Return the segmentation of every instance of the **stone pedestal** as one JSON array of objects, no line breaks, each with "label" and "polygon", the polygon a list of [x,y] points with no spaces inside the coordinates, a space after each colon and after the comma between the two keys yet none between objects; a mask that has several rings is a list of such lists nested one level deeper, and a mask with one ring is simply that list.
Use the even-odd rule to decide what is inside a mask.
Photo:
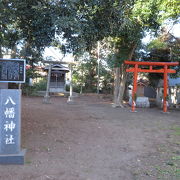
[{"label": "stone pedestal", "polygon": [[25,156],[26,150],[24,149],[22,150],[16,154],[5,154],[1,155],[0,153],[0,164],[5,164],[3,165],[8,164],[16,164],[23,165],[25,160]]},{"label": "stone pedestal", "polygon": [[151,107],[150,106],[150,105],[148,97],[137,97],[136,102],[136,107],[147,108]]},{"label": "stone pedestal", "polygon": [[[135,104],[135,107],[147,108],[151,106],[150,105],[148,97],[137,97]],[[132,97],[130,97],[129,102],[130,105],[132,105]]]},{"label": "stone pedestal", "polygon": [[46,104],[51,104],[50,97],[51,96],[44,96],[43,103]]}]

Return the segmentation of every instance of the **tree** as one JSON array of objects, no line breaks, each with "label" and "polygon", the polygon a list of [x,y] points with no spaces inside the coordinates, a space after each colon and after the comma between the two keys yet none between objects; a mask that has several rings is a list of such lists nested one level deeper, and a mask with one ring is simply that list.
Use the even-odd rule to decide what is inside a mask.
[{"label": "tree", "polygon": [[[120,60],[121,58],[119,56],[123,57],[124,54],[127,57],[123,59],[133,60],[132,59],[133,55],[138,44],[138,43],[142,37],[145,30],[151,30],[156,32],[161,24],[167,17],[168,16],[164,16],[169,12],[170,13],[168,17],[171,18],[169,17],[176,19],[176,21],[179,16],[178,12],[180,11],[179,10],[176,5],[179,4],[179,1],[174,0],[172,5],[172,9],[170,7],[167,11],[167,7],[170,3],[169,1],[161,0],[157,1],[151,0],[147,1],[143,0],[140,0],[136,1],[133,7],[131,12],[128,15],[128,17],[132,23],[132,25],[136,24],[135,28],[132,29],[128,27],[130,26],[124,26],[127,28],[126,39],[127,44],[126,45],[122,39],[124,36],[121,32],[119,35],[120,39],[119,43],[122,45],[117,48],[120,50],[116,50],[115,57],[118,57],[113,59],[116,60],[115,66],[117,63],[117,59],[122,64],[119,68],[115,68],[115,81],[114,102],[114,106],[121,106],[122,108],[122,102],[125,86],[126,78],[127,76],[125,70],[125,66]],[[171,10],[173,9],[175,10],[174,12]],[[117,41],[115,41],[115,44],[117,44]],[[118,84],[120,84],[120,87],[118,87]],[[129,55],[128,57],[128,53],[129,51]],[[132,46],[129,45],[132,44]]]},{"label": "tree", "polygon": [[[74,53],[86,50],[90,51],[98,41],[103,39],[106,37],[116,34],[121,31],[121,27],[124,22],[124,15],[131,7],[133,3],[133,0],[124,0],[120,1],[114,0],[108,0],[106,1],[102,0],[96,1],[80,0],[76,1],[70,0],[65,1],[61,1],[57,3],[57,14],[62,17],[57,22],[57,29],[60,30],[59,35],[63,32],[62,36],[68,41],[67,48],[70,48]],[[65,25],[63,21],[67,22]],[[58,10],[62,8],[62,11]],[[71,28],[68,27],[71,26]]]},{"label": "tree", "polygon": [[[135,11],[134,9],[135,18],[142,24],[143,20],[148,20],[148,18],[152,19],[155,18],[157,23],[159,24],[159,27],[163,30],[161,31],[156,31],[156,34],[157,38],[149,43],[146,51],[149,52],[146,56],[143,56],[143,59],[147,61],[179,61],[179,39],[175,37],[166,30],[166,28],[161,27],[166,26],[169,21],[173,22],[173,24],[179,22],[180,12],[180,4],[179,0],[159,0],[155,1],[151,0],[147,1],[143,0],[141,1],[137,1]],[[157,84],[157,80],[163,76],[159,74],[150,73],[149,76],[151,84],[151,85],[156,86]],[[155,15],[149,17],[149,13],[152,11],[148,8],[148,4],[152,6],[153,7],[154,6],[153,14]],[[179,73],[179,69],[177,66],[176,68]],[[139,19],[139,16],[141,16],[142,20]]]},{"label": "tree", "polygon": [[[180,62],[180,39],[176,37],[175,37],[168,31],[164,28],[163,28],[161,32],[157,38],[153,40],[147,45],[147,49],[148,53],[142,58],[147,61],[164,62],[174,62],[172,61]],[[156,87],[159,80],[163,78],[163,75],[158,73],[149,73],[149,77],[151,85]],[[180,76],[180,66],[176,67],[175,68],[177,72],[176,74],[172,74],[171,76],[175,77]]]},{"label": "tree", "polygon": [[[18,54],[29,60],[33,63],[37,57],[41,55],[42,51],[45,47],[50,45],[55,36],[55,32],[53,14],[53,9],[54,5],[50,1],[46,0],[37,1],[29,0],[24,1],[16,0],[8,1],[10,0],[3,0],[0,4],[2,8],[0,26],[3,31],[1,31],[1,35],[2,39],[1,45],[9,49],[13,50],[18,49],[16,46],[23,47],[22,54]],[[13,53],[18,57],[17,52]]]},{"label": "tree", "polygon": [[[135,34],[137,35],[131,36],[129,35],[130,31],[126,32],[128,33],[124,33],[119,37],[114,38],[110,38],[110,42],[112,45],[110,46],[111,50],[111,52],[108,61],[108,62],[112,68],[113,67],[115,72],[114,77],[114,101],[113,107],[119,107],[117,106],[123,107],[122,101],[124,96],[125,86],[127,78],[126,67],[125,63],[124,65],[124,60],[132,60],[135,50],[138,45],[139,41],[140,43],[140,38],[141,34],[138,35],[138,33],[142,33],[139,31]],[[132,32],[133,33],[136,31]]]},{"label": "tree", "polygon": [[[78,66],[74,69],[73,76],[73,82],[81,88],[78,89],[81,89],[81,94],[83,89],[83,92],[96,92],[97,88],[98,77],[97,74],[97,61],[96,57],[90,56],[86,53],[86,56],[81,58],[79,61]],[[100,65],[99,69],[100,75],[99,84],[100,82],[100,91],[105,93],[110,92],[111,92],[112,86],[112,77],[111,70],[109,69],[105,66]]]},{"label": "tree", "polygon": [[[6,1],[1,1],[0,6],[1,11],[0,18],[0,57],[3,57],[3,47],[8,47],[13,46],[18,38],[17,39],[18,33],[18,31],[13,28],[14,26],[14,19],[13,21],[14,15],[13,17],[12,12],[9,8],[8,3],[10,2]],[[10,39],[10,43],[9,41]]]},{"label": "tree", "polygon": [[[92,1],[80,0],[75,2],[73,1],[62,1],[59,5],[63,6],[66,10],[64,13],[64,19],[66,19],[67,24],[72,24],[71,28],[70,30],[61,23],[58,24],[59,29],[63,29],[63,37],[67,39],[69,47],[71,48],[73,52],[77,54],[77,52],[84,51],[88,51],[91,55],[91,51],[96,48],[97,41],[101,41],[107,37],[111,37],[115,39],[123,39],[124,42],[127,37],[128,41],[128,47],[124,47],[125,42],[122,46],[119,54],[125,53],[123,48],[127,50],[124,50],[129,52],[124,54],[120,60],[120,62],[115,64],[122,64],[121,59],[125,59],[124,57],[130,56],[132,48],[134,52],[134,48],[136,45],[135,40],[131,37],[136,36],[141,34],[136,31],[129,31],[132,29],[138,29],[142,27],[136,25],[131,17],[134,1],[130,0],[126,1],[124,0],[120,1],[114,0],[102,1],[104,0],[96,1]],[[128,32],[132,34],[128,38]],[[129,39],[133,39],[132,43]],[[119,43],[115,43],[114,42],[115,46]],[[119,51],[118,47],[115,49]],[[75,23],[72,23],[73,19]]]}]

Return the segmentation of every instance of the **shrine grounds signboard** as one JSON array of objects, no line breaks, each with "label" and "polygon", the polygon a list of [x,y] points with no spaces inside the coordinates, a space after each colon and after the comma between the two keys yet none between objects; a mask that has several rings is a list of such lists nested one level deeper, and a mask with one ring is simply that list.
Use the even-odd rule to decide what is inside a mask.
[{"label": "shrine grounds signboard", "polygon": [[[21,150],[21,90],[19,89],[0,89],[0,164],[24,164],[25,150]],[[25,82],[25,60],[15,59],[0,59],[0,83],[8,82],[21,83]]]},{"label": "shrine grounds signboard", "polygon": [[25,60],[21,59],[0,59],[0,82],[9,82],[20,83],[24,83],[25,81]]}]

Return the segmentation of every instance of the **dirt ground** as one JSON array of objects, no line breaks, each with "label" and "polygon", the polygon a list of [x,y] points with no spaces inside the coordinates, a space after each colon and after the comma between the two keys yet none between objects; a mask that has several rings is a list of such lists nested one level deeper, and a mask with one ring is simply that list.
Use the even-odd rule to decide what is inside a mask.
[{"label": "dirt ground", "polygon": [[159,179],[176,180],[180,179],[180,111],[176,110],[170,110],[170,113],[163,114],[160,109],[155,108],[141,109],[139,108],[137,113],[130,113],[130,107],[122,108],[112,108],[110,99],[103,95],[99,96],[91,94],[75,97],[75,104],[67,104],[67,98],[63,97],[51,97],[51,104],[42,104],[42,97],[22,97],[22,147],[27,149],[25,165],[0,165],[0,180],[154,180]]}]

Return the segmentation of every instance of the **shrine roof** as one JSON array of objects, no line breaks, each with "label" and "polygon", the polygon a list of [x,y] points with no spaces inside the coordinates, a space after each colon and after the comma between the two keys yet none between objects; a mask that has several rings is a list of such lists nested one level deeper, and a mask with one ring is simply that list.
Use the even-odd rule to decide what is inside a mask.
[{"label": "shrine roof", "polygon": [[[60,64],[53,64],[52,66],[52,70],[61,71],[67,71],[68,73],[69,70],[70,69]],[[46,70],[50,69],[49,68],[49,66],[47,66],[43,69]]]}]

